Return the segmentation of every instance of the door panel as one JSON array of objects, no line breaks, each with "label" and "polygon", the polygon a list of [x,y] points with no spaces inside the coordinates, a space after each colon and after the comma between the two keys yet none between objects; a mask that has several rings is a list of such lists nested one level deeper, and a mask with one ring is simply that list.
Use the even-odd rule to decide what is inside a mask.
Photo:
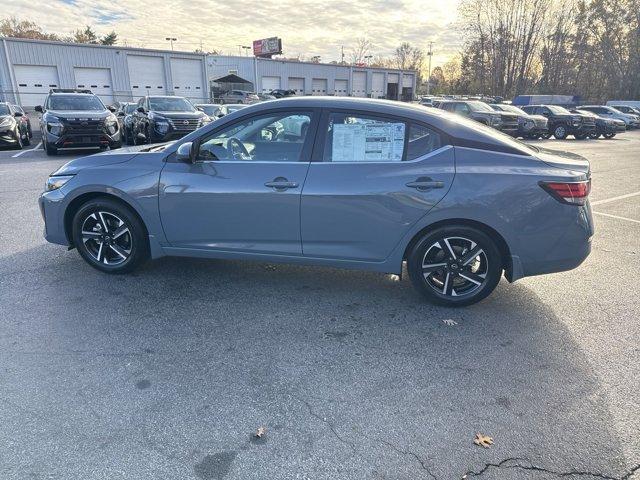
[{"label": "door panel", "polygon": [[[216,162],[211,161],[194,164],[167,163],[161,174],[160,191],[160,210],[164,229],[169,243],[175,247],[242,251],[260,253],[301,254],[299,212],[300,194],[309,163]],[[298,184],[298,187],[285,190],[265,186],[265,183],[281,178]]]}]

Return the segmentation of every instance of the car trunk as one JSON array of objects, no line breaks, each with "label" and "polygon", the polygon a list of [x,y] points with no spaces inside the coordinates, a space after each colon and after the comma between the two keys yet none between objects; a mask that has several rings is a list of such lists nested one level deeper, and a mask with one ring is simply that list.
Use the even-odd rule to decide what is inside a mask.
[{"label": "car trunk", "polygon": [[587,179],[590,175],[590,165],[588,160],[579,155],[567,152],[547,149],[538,147],[539,150],[536,156],[548,165],[557,168],[565,170],[569,170],[586,175]]}]

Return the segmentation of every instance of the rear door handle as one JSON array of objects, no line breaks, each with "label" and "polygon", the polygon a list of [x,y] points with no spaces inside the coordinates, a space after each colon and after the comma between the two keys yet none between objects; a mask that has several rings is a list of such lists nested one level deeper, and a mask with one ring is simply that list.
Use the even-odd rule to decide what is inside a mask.
[{"label": "rear door handle", "polygon": [[414,181],[406,183],[406,187],[415,188],[420,191],[424,191],[437,188],[444,188],[444,182],[440,181],[435,181],[428,177],[421,177]]},{"label": "rear door handle", "polygon": [[276,190],[284,190],[298,187],[298,182],[291,182],[286,179],[287,178],[279,177],[271,181],[265,182],[264,184],[266,187],[273,188]]}]

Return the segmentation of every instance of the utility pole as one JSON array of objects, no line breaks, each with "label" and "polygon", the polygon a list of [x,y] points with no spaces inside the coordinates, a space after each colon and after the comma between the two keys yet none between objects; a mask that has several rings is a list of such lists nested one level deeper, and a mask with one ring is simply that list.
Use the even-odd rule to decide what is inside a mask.
[{"label": "utility pole", "polygon": [[341,64],[344,65],[345,61],[344,46],[341,46]]},{"label": "utility pole", "polygon": [[434,41],[433,43],[432,40],[429,44],[429,51],[427,54],[429,58],[428,67],[427,89],[427,95],[430,95],[430,82],[431,70],[433,51],[432,49]]},{"label": "utility pole", "polygon": [[368,66],[372,65],[371,64],[371,60],[373,57],[373,55],[365,55],[364,58],[367,65]]},{"label": "utility pole", "polygon": [[236,45],[238,46],[238,55],[241,56],[241,51],[243,46],[240,44]]},{"label": "utility pole", "polygon": [[171,37],[166,37],[165,40],[170,42],[172,52],[174,50],[173,43],[173,42],[177,41],[177,38]]}]

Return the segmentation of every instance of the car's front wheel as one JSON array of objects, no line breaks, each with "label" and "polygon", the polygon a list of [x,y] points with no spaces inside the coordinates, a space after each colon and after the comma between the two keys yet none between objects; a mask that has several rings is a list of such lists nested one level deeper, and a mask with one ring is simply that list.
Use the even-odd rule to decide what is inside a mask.
[{"label": "car's front wheel", "polygon": [[568,135],[567,129],[565,125],[558,125],[554,128],[553,132],[553,136],[557,139],[561,140],[565,139]]},{"label": "car's front wheel", "polygon": [[477,229],[461,225],[438,228],[426,234],[415,243],[407,257],[407,267],[410,278],[415,288],[425,296],[427,300],[433,303],[446,306],[464,306],[476,303],[487,297],[494,289],[502,276],[503,264],[501,254],[494,242],[487,234]]},{"label": "car's front wheel", "polygon": [[116,201],[106,198],[97,198],[89,201],[82,205],[74,215],[72,226],[72,235],[74,244],[83,259],[93,267],[106,273],[126,273],[132,271],[148,258],[148,245],[144,227],[139,219],[131,209]]},{"label": "car's front wheel", "polygon": [[616,135],[616,133],[606,133],[608,134],[603,134],[604,138],[609,139],[611,139],[615,137]]}]

